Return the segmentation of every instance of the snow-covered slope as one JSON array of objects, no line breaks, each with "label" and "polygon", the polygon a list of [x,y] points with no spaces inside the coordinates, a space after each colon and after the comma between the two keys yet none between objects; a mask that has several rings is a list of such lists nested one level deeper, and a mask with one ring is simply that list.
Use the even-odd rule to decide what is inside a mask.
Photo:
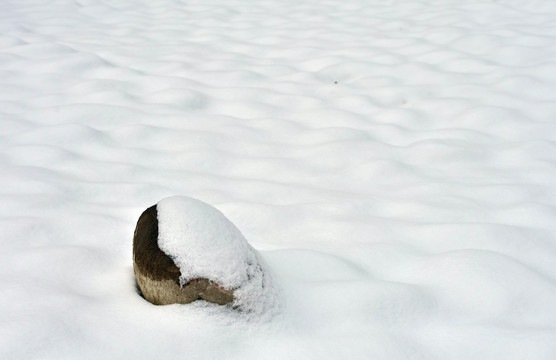
[{"label": "snow-covered slope", "polygon": [[[125,0],[4,0],[0,4],[0,359],[339,359],[517,359],[552,360],[556,357],[556,2],[550,0],[260,0]],[[137,295],[131,263],[131,244],[135,222],[145,208],[171,195],[188,195],[214,205],[231,220],[271,267],[285,303],[280,315],[265,323],[242,322],[201,303],[155,307]]]}]

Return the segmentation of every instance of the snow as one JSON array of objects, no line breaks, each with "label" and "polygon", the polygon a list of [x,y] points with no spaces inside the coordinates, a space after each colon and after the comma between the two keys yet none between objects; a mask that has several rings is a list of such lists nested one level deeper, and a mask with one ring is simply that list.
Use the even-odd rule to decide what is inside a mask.
[{"label": "snow", "polygon": [[[8,0],[0,2],[0,291],[0,359],[217,359],[455,359],[552,360],[556,358],[556,181],[556,3],[551,0],[260,0],[125,0],[114,2],[95,0]],[[212,205],[238,228],[269,270],[278,291],[276,314],[245,319],[212,304],[153,306],[137,294],[130,255],[136,219],[147,207],[173,195],[188,196]]]},{"label": "snow", "polygon": [[198,200],[182,196],[176,196],[163,199],[157,203],[157,215],[159,223],[158,245],[163,252],[171,257],[180,270],[180,283],[184,284],[193,279],[206,278],[214,281],[226,289],[231,290],[240,286],[248,280],[246,268],[248,263],[254,263],[254,253],[241,233],[221,212],[209,205]]},{"label": "snow", "polygon": [[266,319],[279,310],[279,295],[272,282],[271,270],[267,268],[259,254],[251,247],[238,229],[219,211],[210,205],[199,200],[183,196],[172,196],[157,202],[158,234],[158,247],[171,258],[180,270],[180,285],[186,284],[193,279],[205,278],[215,282],[224,289],[234,290],[234,301],[232,305],[250,320]]}]

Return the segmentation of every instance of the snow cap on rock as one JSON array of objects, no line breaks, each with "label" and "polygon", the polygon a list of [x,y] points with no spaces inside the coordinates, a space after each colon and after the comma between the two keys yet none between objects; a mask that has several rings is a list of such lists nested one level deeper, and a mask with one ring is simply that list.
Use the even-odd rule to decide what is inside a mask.
[{"label": "snow cap on rock", "polygon": [[239,230],[216,208],[199,200],[183,196],[174,196],[162,200],[157,204],[158,220],[158,245],[161,250],[172,259],[181,272],[180,284],[183,285],[194,279],[204,278],[214,282],[224,289],[234,291],[234,301],[233,306],[247,313],[256,313],[261,314],[276,307],[275,297],[276,293],[269,274],[263,260],[256,250],[250,246]]},{"label": "snow cap on rock", "polygon": [[163,252],[170,256],[181,272],[180,283],[185,285],[190,279],[203,278],[210,279],[226,289],[231,290],[238,287],[247,281],[246,265],[252,260],[252,249],[238,229],[216,208],[199,200],[183,196],[174,196],[161,200],[157,205],[159,228],[158,245]]}]

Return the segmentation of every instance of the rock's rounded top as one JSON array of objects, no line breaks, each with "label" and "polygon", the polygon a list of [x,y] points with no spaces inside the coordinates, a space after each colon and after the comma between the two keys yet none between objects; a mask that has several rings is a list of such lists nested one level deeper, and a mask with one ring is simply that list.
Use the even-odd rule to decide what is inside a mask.
[{"label": "rock's rounded top", "polygon": [[158,220],[158,247],[172,259],[181,272],[180,283],[185,284],[193,279],[205,278],[215,282],[227,290],[231,290],[239,287],[248,282],[249,278],[249,267],[257,263],[254,251],[234,224],[230,221],[218,210],[212,206],[194,198],[182,196],[173,196],[162,200],[157,204]]}]

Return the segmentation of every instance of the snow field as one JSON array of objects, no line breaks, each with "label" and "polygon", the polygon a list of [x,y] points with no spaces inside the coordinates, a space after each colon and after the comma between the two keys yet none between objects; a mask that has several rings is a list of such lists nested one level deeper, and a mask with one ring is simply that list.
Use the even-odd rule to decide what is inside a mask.
[{"label": "snow field", "polygon": [[[457,1],[453,0],[392,1],[230,0],[26,1],[0,3],[0,222],[2,228],[0,274],[0,359],[150,358],[233,359],[520,359],[553,360],[556,356],[556,145],[556,26],[556,4],[548,0]],[[155,307],[137,296],[131,264],[131,242],[136,220],[144,209],[171,195],[188,195],[212,204],[231,220],[269,265],[281,290],[285,308],[269,322],[247,323],[204,303]]]}]

